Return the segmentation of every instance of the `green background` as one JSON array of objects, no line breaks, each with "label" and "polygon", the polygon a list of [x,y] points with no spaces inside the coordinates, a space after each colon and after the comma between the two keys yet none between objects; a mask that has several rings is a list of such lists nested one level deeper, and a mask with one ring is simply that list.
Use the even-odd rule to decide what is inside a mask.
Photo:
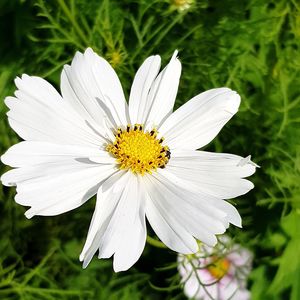
[{"label": "green background", "polygon": [[[276,1],[260,0],[193,1],[189,9],[179,10],[182,1],[166,1],[54,0],[48,1],[0,0],[0,154],[4,152],[19,140],[15,133],[8,127],[4,97],[14,93],[14,78],[24,73],[44,77],[59,89],[59,78],[63,65],[70,62],[76,51],[84,51],[89,45],[99,54],[109,60],[119,75],[127,96],[136,70],[146,57],[152,54],[160,54],[166,64],[174,50],[178,48],[183,71],[176,103],[177,107],[198,93],[210,88],[227,86],[238,91],[242,98],[240,110],[219,135],[206,149],[213,151],[233,153],[245,156],[252,154],[252,159],[261,166],[251,179],[255,185],[255,189],[234,201],[243,218],[243,229],[230,228],[229,233],[239,243],[251,249],[255,255],[253,269],[249,279],[249,286],[254,300],[283,299],[300,300],[300,75],[300,2],[295,0],[280,0]],[[171,251],[147,245],[138,263],[127,272],[113,274],[111,260],[98,260],[94,258],[87,270],[82,270],[78,257],[84,242],[95,203],[93,199],[77,210],[55,217],[38,217],[28,220],[23,216],[25,209],[14,202],[15,189],[0,186],[0,299],[42,300],[79,299],[184,299],[176,267],[176,254]],[[9,169],[1,164],[1,174]]]}]

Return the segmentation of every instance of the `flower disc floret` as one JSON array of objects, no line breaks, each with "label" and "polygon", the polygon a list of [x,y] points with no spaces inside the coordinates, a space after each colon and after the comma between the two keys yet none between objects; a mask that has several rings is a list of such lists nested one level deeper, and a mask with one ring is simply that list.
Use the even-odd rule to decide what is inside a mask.
[{"label": "flower disc floret", "polygon": [[162,145],[164,138],[157,139],[158,132],[155,128],[150,131],[144,131],[142,124],[136,124],[133,126],[129,125],[124,129],[118,128],[115,135],[115,140],[113,144],[107,144],[106,150],[115,156],[120,169],[130,170],[134,173],[138,173],[144,175],[146,172],[151,174],[152,171],[158,168],[164,168],[170,159],[170,152],[168,147]]},{"label": "flower disc floret", "polygon": [[212,276],[217,279],[220,279],[226,275],[230,267],[230,262],[228,259],[224,258],[214,258],[210,265],[207,268],[207,269]]}]

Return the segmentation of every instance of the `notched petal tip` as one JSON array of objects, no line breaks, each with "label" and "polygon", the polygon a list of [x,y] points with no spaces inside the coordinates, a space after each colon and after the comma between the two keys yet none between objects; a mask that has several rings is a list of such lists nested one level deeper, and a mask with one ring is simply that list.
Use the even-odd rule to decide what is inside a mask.
[{"label": "notched petal tip", "polygon": [[87,53],[88,55],[93,54],[95,53],[91,47],[90,47],[86,48],[86,50],[84,52],[85,56]]},{"label": "notched petal tip", "polygon": [[89,264],[89,262],[85,261],[84,261],[82,265],[82,268],[85,269],[86,269]]},{"label": "notched petal tip", "polygon": [[178,52],[180,52],[176,49],[175,51],[174,49],[174,52],[172,56],[172,59],[178,58]]},{"label": "notched petal tip", "polygon": [[[205,242],[205,244],[211,247],[217,246],[216,245],[218,242],[217,237],[214,235],[213,234],[211,238],[213,239],[208,243],[209,242]],[[199,250],[199,245],[198,248],[197,253]],[[196,253],[195,251],[194,253]]]},{"label": "notched petal tip", "polygon": [[24,80],[30,79],[30,77],[33,77],[28,75],[29,74],[24,73],[21,75],[21,79]]},{"label": "notched petal tip", "polygon": [[223,210],[226,211],[226,220],[231,224],[237,226],[237,227],[242,228],[242,219],[236,207],[230,203],[224,200],[223,203]]},{"label": "notched petal tip", "polygon": [[89,255],[84,255],[82,262],[83,260],[82,267],[84,269],[86,269],[92,260],[92,259],[94,256],[95,255],[91,255],[87,254]]},{"label": "notched petal tip", "polygon": [[16,86],[19,90],[23,88],[21,87],[26,83],[24,82],[30,80],[32,76],[30,76],[27,74],[23,73],[23,74],[20,75],[22,76],[17,76],[14,81],[14,82]]},{"label": "notched petal tip", "polygon": [[[68,64],[64,64],[61,74],[62,77],[63,75],[67,77],[65,78],[68,78],[68,73],[70,70],[71,66]],[[61,82],[63,80],[61,77]]]},{"label": "notched petal tip", "polygon": [[228,101],[225,109],[227,112],[233,115],[236,114],[239,108],[241,102],[241,98],[239,94],[236,91],[232,90],[227,91],[230,93],[229,96],[230,101]]},{"label": "notched petal tip", "polygon": [[[17,88],[20,84],[21,84],[22,80],[18,75],[14,80],[14,82]],[[23,78],[23,75],[22,76]]]},{"label": "notched petal tip", "polygon": [[236,209],[236,213],[234,217],[235,218],[231,218],[230,223],[239,228],[242,228],[242,219],[237,210]]},{"label": "notched petal tip", "polygon": [[95,59],[100,58],[101,58],[98,54],[98,53],[94,51],[91,47],[89,47],[84,51],[83,56],[84,58],[91,63],[94,63]]},{"label": "notched petal tip", "polygon": [[15,103],[17,102],[14,102],[18,100],[16,98],[11,96],[7,96],[4,100],[5,105],[10,109],[11,109],[12,105]]},{"label": "notched petal tip", "polygon": [[0,160],[3,164],[8,165],[7,162],[6,157],[7,159],[7,156],[5,152],[4,154],[0,156]]},{"label": "notched petal tip", "polygon": [[9,175],[11,171],[13,170],[9,171],[3,174],[2,175],[0,178],[0,180],[4,186],[13,187],[11,186],[16,186],[16,182],[12,181]]},{"label": "notched petal tip", "polygon": [[87,268],[91,261],[94,256],[95,255],[91,255],[86,252],[88,251],[84,251],[84,248],[83,251],[81,253],[79,257],[79,261],[82,262],[82,268],[85,269]]},{"label": "notched petal tip", "polygon": [[113,264],[113,269],[115,273],[127,271],[132,265],[128,266],[129,265],[123,265],[119,263],[116,263],[116,259],[114,257]]},{"label": "notched petal tip", "polygon": [[251,155],[248,155],[248,156],[242,159],[238,162],[237,166],[241,166],[241,167],[246,165],[249,164],[257,168],[260,168],[260,166],[252,161],[251,160]]},{"label": "notched petal tip", "polygon": [[239,228],[243,228],[242,224],[242,220],[240,216],[240,219],[235,221],[236,222],[232,223],[234,225]]},{"label": "notched petal tip", "polygon": [[86,250],[84,253],[84,249],[80,254],[79,257],[79,261],[82,262],[82,268],[85,269],[86,269],[90,262],[92,258],[92,256],[89,260],[86,255]]},{"label": "notched petal tip", "polygon": [[31,219],[35,214],[32,209],[31,207],[30,209],[25,212],[24,214],[27,219]]},{"label": "notched petal tip", "polygon": [[82,252],[79,257],[79,261],[82,262],[83,262],[84,258],[84,256],[83,252]]},{"label": "notched petal tip", "polygon": [[243,194],[245,194],[251,190],[254,189],[255,186],[254,186],[253,182],[249,181],[251,180],[245,179],[241,179],[247,182],[247,189],[245,193]]}]

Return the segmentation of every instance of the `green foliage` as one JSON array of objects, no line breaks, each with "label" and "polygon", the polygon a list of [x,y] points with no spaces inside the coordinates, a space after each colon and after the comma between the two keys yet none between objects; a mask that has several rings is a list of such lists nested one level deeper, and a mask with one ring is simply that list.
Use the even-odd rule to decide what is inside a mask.
[{"label": "green foliage", "polygon": [[[136,69],[149,54],[160,53],[166,63],[175,48],[180,50],[179,55],[183,65],[183,72],[176,106],[181,105],[194,95],[207,89],[222,86],[228,86],[238,91],[242,97],[241,110],[206,149],[246,155],[251,154],[254,161],[262,166],[252,178],[256,188],[247,195],[234,200],[243,217],[244,230],[231,228],[232,235],[240,243],[254,251],[255,256],[254,267],[249,284],[253,299],[300,299],[300,214],[300,125],[300,6],[296,0],[246,0],[213,0],[195,1],[188,10],[178,11],[172,1],[144,0],[140,1],[86,0],[16,0],[0,2],[0,149],[2,153],[19,140],[6,122],[4,98],[14,92],[13,78],[24,72],[46,78],[58,88],[60,72],[64,64],[69,63],[76,51],[82,51],[89,46],[110,61],[117,71],[127,95]],[[174,265],[177,257],[167,250],[147,246],[138,264],[125,274],[113,274],[110,261],[99,261],[95,259],[85,271],[81,269],[78,258],[86,234],[94,203],[91,201],[76,211],[52,218],[38,218],[28,221],[23,215],[24,209],[13,202],[15,190],[0,186],[1,225],[0,230],[0,299],[42,300],[49,299],[160,299],[182,298]],[[154,269],[167,264],[171,265],[167,275]],[[171,287],[166,289],[153,289],[148,282],[157,287]],[[1,173],[8,170],[1,165]]]},{"label": "green foliage", "polygon": [[[296,254],[300,252],[300,210],[296,209],[286,216],[281,219],[281,225],[284,231],[288,236],[290,238],[282,254],[276,262],[279,266],[275,277],[269,289],[271,294],[278,294],[284,290],[288,287],[291,287],[291,299],[295,300],[299,299],[300,295],[300,288],[299,284],[300,280],[300,257]],[[293,259],[291,262],[291,257]]]}]

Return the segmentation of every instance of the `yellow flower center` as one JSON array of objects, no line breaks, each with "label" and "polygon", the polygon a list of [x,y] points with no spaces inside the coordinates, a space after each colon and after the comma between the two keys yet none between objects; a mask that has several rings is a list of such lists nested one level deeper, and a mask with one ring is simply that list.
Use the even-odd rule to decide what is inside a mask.
[{"label": "yellow flower center", "polygon": [[217,279],[221,279],[224,275],[226,275],[230,267],[230,262],[228,259],[224,258],[213,258],[212,262],[211,263],[207,268],[211,275]]},{"label": "yellow flower center", "polygon": [[162,145],[164,138],[157,139],[157,130],[155,129],[145,132],[142,125],[136,124],[132,127],[131,125],[127,125],[126,129],[118,128],[115,135],[115,140],[113,144],[107,144],[106,150],[115,156],[120,169],[129,169],[134,173],[138,173],[143,175],[147,172],[150,173],[158,168],[164,168],[170,159],[170,152],[168,147]]}]

